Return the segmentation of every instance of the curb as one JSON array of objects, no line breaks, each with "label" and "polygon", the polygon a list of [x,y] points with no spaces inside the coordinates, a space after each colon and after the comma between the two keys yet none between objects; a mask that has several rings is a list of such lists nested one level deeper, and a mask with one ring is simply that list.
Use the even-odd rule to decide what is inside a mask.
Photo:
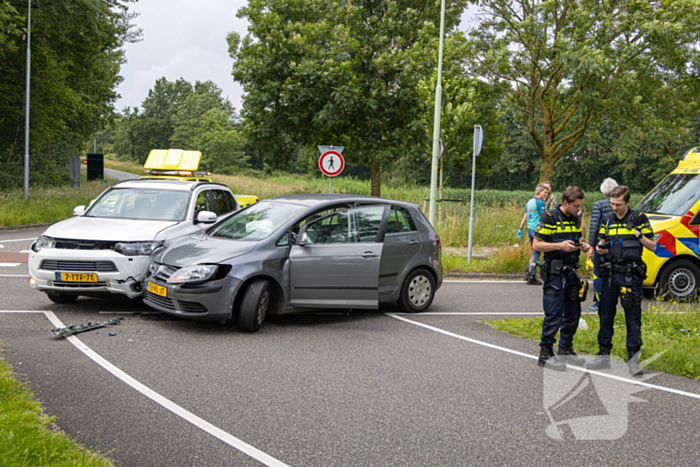
[{"label": "curb", "polygon": [[49,222],[47,223],[27,224],[23,225],[13,226],[8,226],[0,227],[0,231],[19,230],[20,230],[43,227],[49,226],[54,224],[53,222]]},{"label": "curb", "polygon": [[[452,273],[448,272],[444,275],[444,279],[478,279],[501,280],[521,280],[525,285],[524,274],[507,274],[485,273],[480,273],[476,272],[472,273]],[[590,276],[581,274],[578,276],[584,280],[591,280]]]}]

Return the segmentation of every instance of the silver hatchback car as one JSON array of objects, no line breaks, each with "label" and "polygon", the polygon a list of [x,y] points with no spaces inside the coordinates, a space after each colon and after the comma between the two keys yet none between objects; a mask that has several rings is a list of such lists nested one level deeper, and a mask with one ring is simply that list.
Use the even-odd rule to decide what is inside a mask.
[{"label": "silver hatchback car", "polygon": [[429,307],[443,280],[440,238],[415,204],[373,197],[325,194],[309,194],[272,198],[247,207],[202,233],[183,238],[155,256],[145,283],[144,303],[159,311],[195,320],[237,321],[240,331],[254,332],[259,329],[267,314],[282,314],[321,309],[377,309],[380,303],[396,302],[403,311],[421,312]]}]

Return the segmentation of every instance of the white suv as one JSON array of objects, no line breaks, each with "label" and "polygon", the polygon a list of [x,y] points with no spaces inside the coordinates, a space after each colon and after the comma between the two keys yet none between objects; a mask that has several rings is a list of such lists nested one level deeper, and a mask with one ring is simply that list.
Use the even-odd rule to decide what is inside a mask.
[{"label": "white suv", "polygon": [[79,206],[74,209],[75,217],[52,225],[32,244],[29,259],[30,286],[45,293],[55,303],[73,303],[79,296],[106,292],[122,294],[135,299],[143,294],[142,282],[147,274],[153,253],[181,237],[203,230],[221,218],[238,210],[239,206],[230,189],[222,184],[198,181],[142,179],[116,183],[104,192],[87,208]]}]

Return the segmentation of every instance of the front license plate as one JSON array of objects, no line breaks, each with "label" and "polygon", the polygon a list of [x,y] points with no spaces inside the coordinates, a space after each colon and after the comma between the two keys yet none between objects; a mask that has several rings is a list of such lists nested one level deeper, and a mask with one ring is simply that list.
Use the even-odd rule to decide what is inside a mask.
[{"label": "front license plate", "polygon": [[160,286],[149,281],[147,286],[147,290],[150,292],[163,297],[167,297],[167,288],[162,286]]},{"label": "front license plate", "polygon": [[98,277],[96,273],[83,273],[61,272],[56,272],[56,280],[62,282],[98,282]]}]

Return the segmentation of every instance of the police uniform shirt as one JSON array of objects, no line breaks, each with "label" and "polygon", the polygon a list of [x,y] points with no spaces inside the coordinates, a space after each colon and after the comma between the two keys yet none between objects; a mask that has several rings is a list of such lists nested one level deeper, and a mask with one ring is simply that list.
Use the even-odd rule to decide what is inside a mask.
[{"label": "police uniform shirt", "polygon": [[[541,218],[534,236],[542,241],[550,243],[560,243],[569,240],[576,242],[581,238],[581,229],[580,216],[576,215],[568,216],[563,213],[560,206],[553,209],[543,214]],[[570,265],[578,262],[580,254],[580,250],[576,249],[575,251],[567,252],[560,250],[544,253],[544,261],[550,261],[556,259],[562,260],[565,264]]]},{"label": "police uniform shirt", "polygon": [[643,247],[640,241],[636,238],[635,229],[640,231],[642,235],[652,240],[654,236],[649,220],[645,214],[628,209],[626,215],[620,220],[613,211],[604,217],[598,234],[599,242],[605,242],[609,240],[611,243],[607,249],[610,251],[604,256],[604,261],[625,262],[631,262],[640,261],[642,256]]}]

